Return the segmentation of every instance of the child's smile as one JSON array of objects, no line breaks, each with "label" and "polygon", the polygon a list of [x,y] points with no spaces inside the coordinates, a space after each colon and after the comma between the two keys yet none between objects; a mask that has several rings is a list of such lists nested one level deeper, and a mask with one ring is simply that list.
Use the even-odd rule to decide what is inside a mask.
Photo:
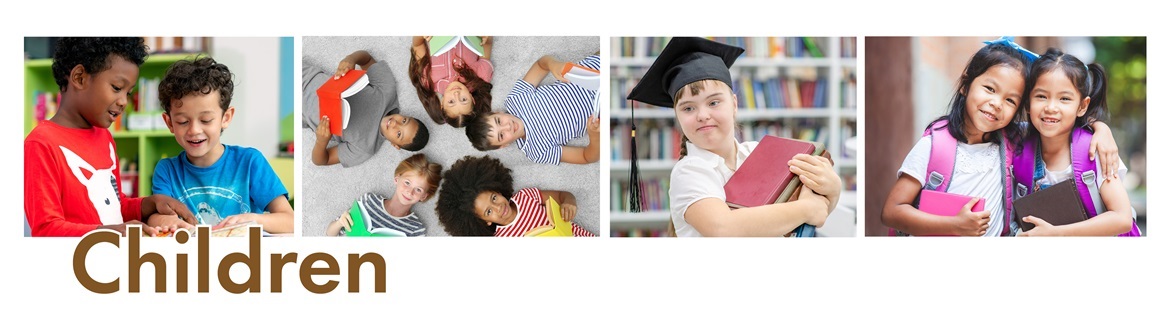
[{"label": "child's smile", "polygon": [[222,132],[230,123],[234,108],[229,108],[225,112],[220,106],[220,96],[216,90],[209,94],[203,94],[198,92],[187,95],[177,100],[172,100],[172,105],[169,113],[164,114],[164,119],[167,123],[168,127],[175,136],[176,140],[184,150],[189,162],[197,166],[203,167],[212,166],[222,155],[225,149],[220,143],[220,137]]},{"label": "child's smile", "polygon": [[964,132],[967,136],[968,143],[982,143],[984,134],[994,132],[1008,126],[1019,104],[1024,84],[1023,73],[1019,70],[1009,66],[992,66],[972,81],[966,92],[966,112],[968,117],[964,127]]},{"label": "child's smile", "polygon": [[1057,69],[1043,74],[1038,77],[1035,85],[1030,93],[1029,110],[1030,121],[1043,137],[1055,137],[1069,134],[1075,124],[1076,118],[1084,115],[1088,108],[1088,99],[1083,97],[1061,69]]}]

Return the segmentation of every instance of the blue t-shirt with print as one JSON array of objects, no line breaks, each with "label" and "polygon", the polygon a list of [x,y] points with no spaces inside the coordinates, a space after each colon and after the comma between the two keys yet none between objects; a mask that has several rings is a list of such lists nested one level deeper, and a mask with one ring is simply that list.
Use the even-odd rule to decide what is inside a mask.
[{"label": "blue t-shirt with print", "polygon": [[185,151],[178,156],[164,159],[158,162],[153,174],[152,193],[167,195],[184,203],[199,219],[199,223],[212,225],[229,216],[244,213],[264,213],[267,205],[273,200],[281,196],[287,197],[287,191],[263,155],[257,149],[230,145],[226,145],[223,155],[210,167],[198,167],[189,162]]}]

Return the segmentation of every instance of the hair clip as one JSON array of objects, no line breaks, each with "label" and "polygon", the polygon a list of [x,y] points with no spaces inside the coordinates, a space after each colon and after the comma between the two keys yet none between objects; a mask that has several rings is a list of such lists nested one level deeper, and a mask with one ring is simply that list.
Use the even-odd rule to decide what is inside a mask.
[{"label": "hair clip", "polygon": [[1015,49],[1023,54],[1027,59],[1029,63],[1039,59],[1039,55],[1028,50],[1022,47],[1015,42],[1014,41],[1014,36],[1003,36],[998,39],[990,41],[984,41],[984,43],[988,45],[995,44],[1003,44]]}]

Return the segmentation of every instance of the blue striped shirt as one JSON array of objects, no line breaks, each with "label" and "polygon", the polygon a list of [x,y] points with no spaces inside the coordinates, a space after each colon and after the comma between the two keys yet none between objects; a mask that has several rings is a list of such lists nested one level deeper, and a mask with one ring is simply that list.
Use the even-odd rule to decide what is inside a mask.
[{"label": "blue striped shirt", "polygon": [[[505,99],[505,111],[522,120],[525,130],[525,138],[517,139],[516,144],[530,160],[539,163],[557,165],[561,158],[561,146],[578,137],[584,135],[588,117],[592,115],[597,92],[585,89],[574,84],[558,81],[536,87],[521,79],[517,81],[512,90]],[[596,54],[577,62],[580,66],[600,70],[600,57]]]}]

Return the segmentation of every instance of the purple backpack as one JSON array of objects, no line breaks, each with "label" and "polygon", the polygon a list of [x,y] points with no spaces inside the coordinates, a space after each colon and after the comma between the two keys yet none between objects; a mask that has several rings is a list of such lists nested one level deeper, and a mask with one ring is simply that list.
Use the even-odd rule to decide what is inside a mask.
[{"label": "purple backpack", "polygon": [[[1088,218],[1092,218],[1106,210],[1100,196],[1096,182],[1096,163],[1089,160],[1089,151],[1091,143],[1092,133],[1084,128],[1077,128],[1072,131],[1071,152],[1072,156],[1073,178]],[[1034,133],[1027,138],[1022,147],[1020,153],[1013,158],[1014,162],[1013,172],[1016,179],[1015,192],[1015,197],[1019,198],[1034,192],[1035,187],[1036,149],[1041,139]],[[1135,219],[1130,231],[1117,236],[1142,236]],[[1131,212],[1135,217],[1137,212]]]},{"label": "purple backpack", "polygon": [[[923,137],[931,137],[931,151],[926,170],[926,182],[923,189],[946,192],[949,187],[950,181],[953,175],[957,152],[958,142],[949,132],[946,127],[947,123],[944,119],[933,123],[923,132]],[[1012,159],[1007,158],[1007,153],[1011,150],[1009,141],[1001,137],[1000,156],[1001,172],[1004,176],[1004,203],[1003,208],[1005,212],[1003,229],[1000,235],[1005,236],[1011,235],[1010,221],[1012,216],[1011,190],[1012,184]],[[890,228],[890,236],[907,235]],[[917,199],[914,204],[917,206]]]}]

